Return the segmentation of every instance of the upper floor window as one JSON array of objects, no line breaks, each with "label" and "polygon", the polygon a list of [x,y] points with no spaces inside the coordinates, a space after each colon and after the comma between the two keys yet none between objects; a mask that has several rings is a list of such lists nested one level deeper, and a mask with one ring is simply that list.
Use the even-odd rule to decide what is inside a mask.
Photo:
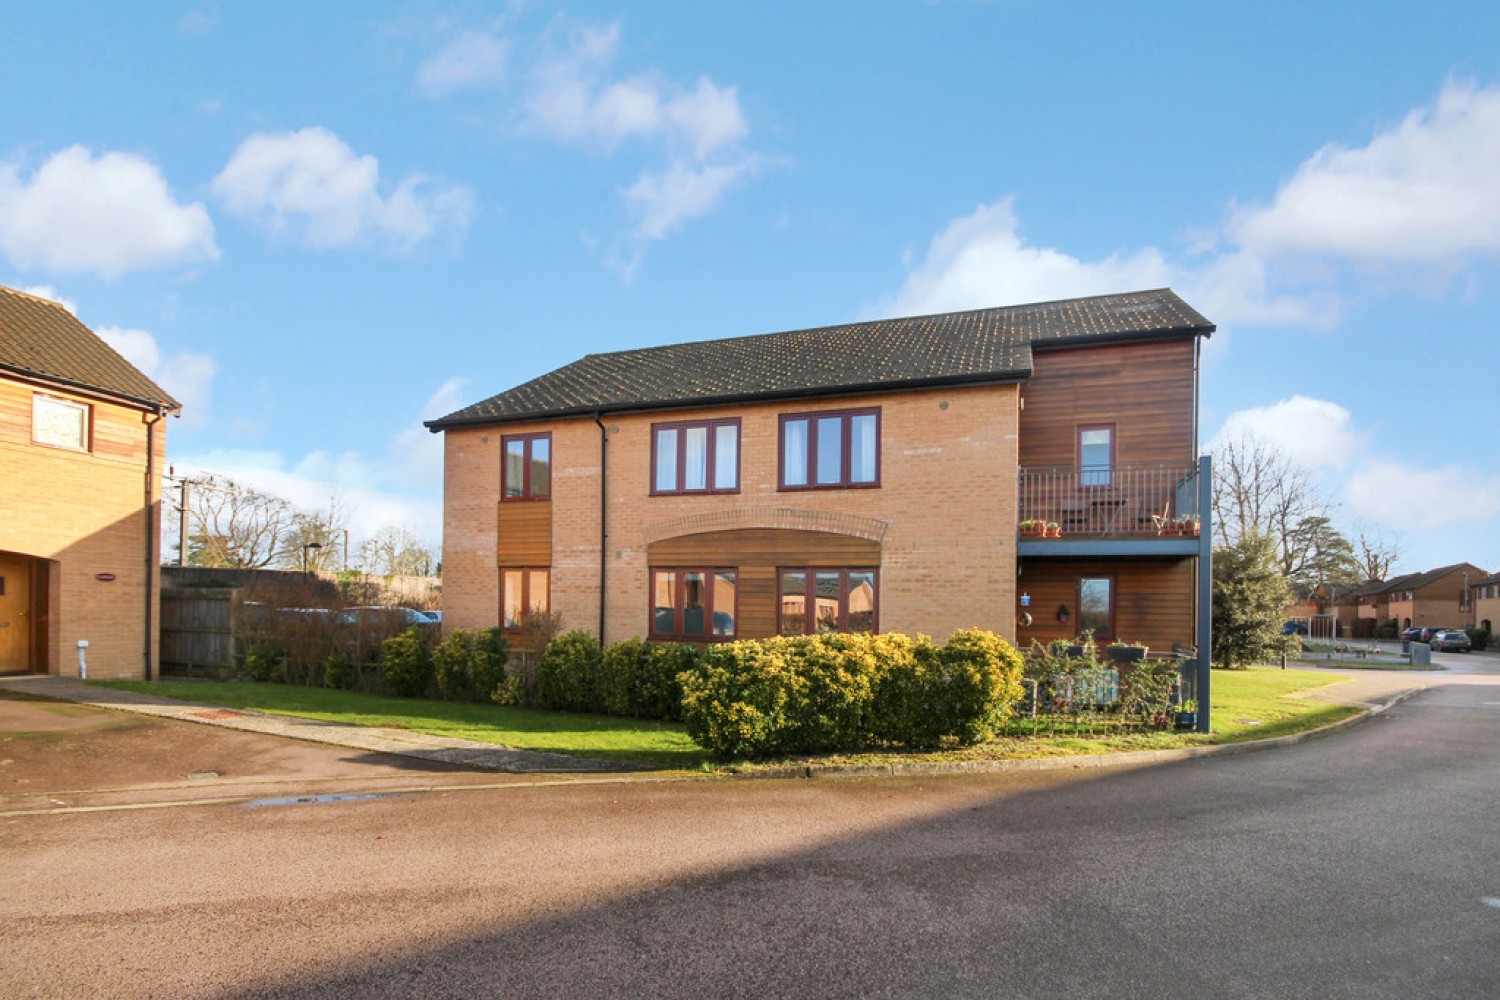
[{"label": "upper floor window", "polygon": [[551,473],[550,450],[550,432],[524,435],[507,435],[502,438],[502,500],[541,499],[550,498]]},{"label": "upper floor window", "polygon": [[652,605],[650,631],[652,638],[676,638],[697,641],[732,639],[736,633],[737,591],[737,573],[732,568],[675,568],[651,570]]},{"label": "upper floor window", "polygon": [[779,571],[780,589],[778,628],[781,635],[814,634],[832,632],[874,632],[877,627],[877,572],[874,568],[856,569],[819,569],[785,568]]},{"label": "upper floor window", "polygon": [[80,451],[89,450],[90,407],[86,404],[44,395],[33,395],[33,442],[40,444]]},{"label": "upper floor window", "polygon": [[1112,468],[1114,464],[1114,425],[1079,427],[1078,432],[1078,452],[1079,484],[1086,486],[1109,486],[1112,481]]},{"label": "upper floor window", "polygon": [[652,494],[703,492],[734,492],[738,490],[740,420],[736,419],[674,423],[653,425],[652,478]]},{"label": "upper floor window", "polygon": [[782,415],[780,422],[780,488],[784,490],[870,487],[879,486],[880,428],[880,410],[868,409]]}]

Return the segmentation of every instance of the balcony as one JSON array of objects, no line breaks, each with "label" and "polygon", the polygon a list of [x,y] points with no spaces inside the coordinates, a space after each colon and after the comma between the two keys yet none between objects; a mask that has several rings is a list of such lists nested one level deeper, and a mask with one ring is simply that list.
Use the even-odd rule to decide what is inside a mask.
[{"label": "balcony", "polygon": [[1115,465],[1111,467],[1031,466],[1019,470],[1018,521],[1057,526],[1045,536],[1019,527],[1018,552],[1022,555],[1140,555],[1183,556],[1199,554],[1199,516],[1206,503],[1198,468],[1185,464],[1144,463]]}]

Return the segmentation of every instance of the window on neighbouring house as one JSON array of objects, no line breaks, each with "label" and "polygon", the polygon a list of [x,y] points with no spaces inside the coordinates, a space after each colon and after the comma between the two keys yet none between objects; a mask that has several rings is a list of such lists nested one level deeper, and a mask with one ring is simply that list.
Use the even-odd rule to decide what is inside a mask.
[{"label": "window on neighbouring house", "polygon": [[33,400],[33,442],[40,444],[80,451],[89,451],[90,417],[90,407],[86,404],[44,395],[34,395]]},{"label": "window on neighbouring house", "polygon": [[519,629],[526,613],[546,613],[550,611],[549,570],[542,568],[506,568],[501,570],[502,584],[501,602],[503,628],[508,629]]},{"label": "window on neighbouring house", "polygon": [[736,635],[737,600],[737,573],[732,568],[674,568],[651,570],[651,610],[650,633],[652,637],[699,641],[731,639]]},{"label": "window on neighbouring house", "polygon": [[694,492],[733,492],[738,490],[740,420],[736,419],[690,422],[653,425],[652,478],[652,493],[657,495]]},{"label": "window on neighbouring house", "polygon": [[1078,582],[1078,633],[1091,632],[1096,639],[1114,639],[1113,616],[1113,577],[1081,577]]},{"label": "window on neighbouring house", "polygon": [[833,632],[872,632],[876,630],[878,618],[877,571],[872,568],[856,569],[790,568],[780,570],[779,632],[784,635],[811,634]]},{"label": "window on neighbouring house", "polygon": [[504,436],[502,440],[502,500],[546,499],[550,497],[550,433]]},{"label": "window on neighbouring house", "polygon": [[1106,486],[1111,484],[1114,459],[1114,426],[1095,426],[1091,427],[1080,427],[1078,431],[1078,459],[1080,484],[1087,486]]},{"label": "window on neighbouring house", "polygon": [[880,435],[880,412],[877,408],[819,413],[789,414],[781,417],[780,452],[780,488],[786,490],[833,488],[871,487],[879,485]]}]

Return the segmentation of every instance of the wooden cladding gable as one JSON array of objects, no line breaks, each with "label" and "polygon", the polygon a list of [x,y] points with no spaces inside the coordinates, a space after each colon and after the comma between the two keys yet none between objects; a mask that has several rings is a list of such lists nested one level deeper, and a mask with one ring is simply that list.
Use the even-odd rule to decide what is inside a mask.
[{"label": "wooden cladding gable", "polygon": [[526,502],[498,503],[498,522],[497,565],[519,567],[549,567],[552,562],[552,502],[548,500],[535,500]]},{"label": "wooden cladding gable", "polygon": [[657,541],[648,545],[648,562],[652,568],[693,567],[707,566],[733,568],[737,571],[737,634],[739,638],[765,638],[776,634],[779,593],[777,574],[780,567],[880,567],[882,546],[877,541],[825,532],[772,529],[738,529],[691,534]]},{"label": "wooden cladding gable", "polygon": [[1021,392],[1025,403],[1019,419],[1019,463],[1023,466],[1074,466],[1077,461],[1077,433],[1079,426],[1115,426],[1115,463],[1190,463],[1194,458],[1193,423],[1194,341],[1184,340],[1035,352],[1034,373]]}]

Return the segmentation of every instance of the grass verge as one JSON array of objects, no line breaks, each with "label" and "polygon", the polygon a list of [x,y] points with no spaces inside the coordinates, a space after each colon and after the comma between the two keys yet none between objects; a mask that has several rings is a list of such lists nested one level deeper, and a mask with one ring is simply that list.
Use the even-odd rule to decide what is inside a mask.
[{"label": "grass verge", "polygon": [[1166,749],[1237,742],[1288,735],[1325,726],[1358,713],[1359,708],[1304,700],[1293,694],[1346,679],[1340,675],[1266,667],[1240,671],[1213,671],[1213,735],[1168,731],[1110,733],[1102,724],[1094,732],[1075,726],[1055,727],[1044,721],[1035,736],[1013,723],[1010,734],[978,746],[938,752],[879,752],[717,765],[711,755],[692,742],[681,725],[590,715],[546,712],[512,707],[389,697],[307,687],[245,682],[93,682],[104,686],[219,706],[359,725],[385,727],[462,738],[518,749],[545,751],[599,759],[631,761],[669,770],[715,770],[750,772],[793,764],[873,765],[900,762],[1020,759]]}]

